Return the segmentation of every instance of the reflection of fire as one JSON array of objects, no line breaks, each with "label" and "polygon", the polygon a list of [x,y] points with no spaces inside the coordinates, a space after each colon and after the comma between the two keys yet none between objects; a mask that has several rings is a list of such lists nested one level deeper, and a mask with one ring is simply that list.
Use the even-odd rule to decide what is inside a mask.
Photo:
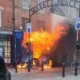
[{"label": "reflection of fire", "polygon": [[[24,64],[19,64],[17,65],[17,69],[25,69],[27,67],[27,63],[24,63]],[[49,63],[48,64],[44,64],[43,68],[44,67],[44,69],[51,68],[52,65],[52,60],[49,60]],[[36,68],[37,66],[36,66],[36,62],[33,60],[33,68]],[[38,67],[39,67],[39,66]]]},{"label": "reflection of fire", "polygon": [[51,66],[46,64],[45,66],[44,64],[44,68],[46,68],[44,69],[51,68]]},{"label": "reflection of fire", "polygon": [[52,66],[52,60],[49,60],[49,63],[44,65],[45,70],[47,68],[51,68]]},{"label": "reflection of fire", "polygon": [[23,68],[23,69],[27,67],[27,64],[25,63],[23,64],[18,64],[17,67],[19,69]]}]

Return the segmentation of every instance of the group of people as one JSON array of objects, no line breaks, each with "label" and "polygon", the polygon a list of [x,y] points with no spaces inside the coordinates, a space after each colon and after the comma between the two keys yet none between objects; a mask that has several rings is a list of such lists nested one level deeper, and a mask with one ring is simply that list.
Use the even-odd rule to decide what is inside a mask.
[{"label": "group of people", "polygon": [[11,75],[7,68],[6,64],[3,58],[0,56],[0,80],[11,80]]}]

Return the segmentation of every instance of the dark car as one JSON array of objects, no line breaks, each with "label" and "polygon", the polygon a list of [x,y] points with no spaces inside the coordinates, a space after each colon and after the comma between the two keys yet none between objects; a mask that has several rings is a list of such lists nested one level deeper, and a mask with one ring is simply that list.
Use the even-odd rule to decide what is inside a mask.
[{"label": "dark car", "polygon": [[7,68],[6,64],[3,58],[0,56],[0,80],[11,80],[11,75]]}]

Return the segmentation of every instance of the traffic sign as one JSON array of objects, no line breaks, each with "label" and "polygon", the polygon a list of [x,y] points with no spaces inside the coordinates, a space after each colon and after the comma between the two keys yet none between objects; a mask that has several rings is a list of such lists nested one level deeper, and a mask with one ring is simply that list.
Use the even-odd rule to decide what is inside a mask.
[{"label": "traffic sign", "polygon": [[31,23],[27,23],[27,31],[26,29],[27,33],[29,33],[31,32]]},{"label": "traffic sign", "polygon": [[80,17],[77,17],[76,20],[75,30],[80,30]]}]

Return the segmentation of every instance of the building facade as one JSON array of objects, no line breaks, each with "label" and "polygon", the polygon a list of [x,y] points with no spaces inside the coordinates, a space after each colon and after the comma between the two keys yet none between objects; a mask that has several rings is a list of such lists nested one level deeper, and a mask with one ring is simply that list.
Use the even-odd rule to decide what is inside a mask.
[{"label": "building facade", "polygon": [[[29,21],[29,9],[30,9],[36,5],[44,1],[48,1],[46,0],[14,0],[14,5],[13,4],[13,0],[3,0],[5,1],[0,0],[0,55],[3,56],[6,62],[7,63],[11,63],[12,59],[11,61],[12,57],[12,54],[14,54],[12,49],[13,47],[12,48],[13,44],[12,46],[13,42],[12,44],[13,40],[12,42],[13,36],[13,5],[14,7],[14,9],[15,11],[14,10],[15,16],[14,15],[15,20],[15,29],[17,30],[21,30],[27,32],[27,24]],[[52,15],[51,15],[50,11],[50,7],[46,8],[45,8],[41,10],[40,10],[33,15],[31,19],[31,31],[38,31],[42,29],[43,29],[48,32],[50,33],[54,32],[53,31],[54,26],[53,26],[55,22],[55,19],[57,19],[56,16],[54,20],[53,18],[55,17]],[[72,8],[68,6],[66,7],[65,5],[64,7],[59,5],[55,10],[55,14],[58,14],[64,16],[69,19],[74,20],[78,15],[79,17],[79,11],[74,8]],[[56,2],[57,1],[59,0],[52,0]]]},{"label": "building facade", "polygon": [[[12,46],[13,42],[13,20],[14,18],[15,23],[15,29],[18,30],[26,31],[27,33],[27,24],[29,21],[29,9],[42,2],[43,1],[45,0],[14,0],[14,6],[13,4],[13,0],[3,0],[5,1],[0,0],[0,55],[3,56],[6,62],[6,63],[10,63],[14,60],[11,60],[13,55],[14,54],[12,49],[13,47],[12,48],[13,44]],[[51,23],[51,19],[50,12],[47,7],[46,9],[45,7],[45,9],[39,11],[32,16],[31,21],[31,31],[36,31],[42,29],[46,30],[46,31],[50,32]],[[13,14],[13,6],[14,8],[14,15]],[[12,17],[15,16],[13,17],[15,18]]]}]

